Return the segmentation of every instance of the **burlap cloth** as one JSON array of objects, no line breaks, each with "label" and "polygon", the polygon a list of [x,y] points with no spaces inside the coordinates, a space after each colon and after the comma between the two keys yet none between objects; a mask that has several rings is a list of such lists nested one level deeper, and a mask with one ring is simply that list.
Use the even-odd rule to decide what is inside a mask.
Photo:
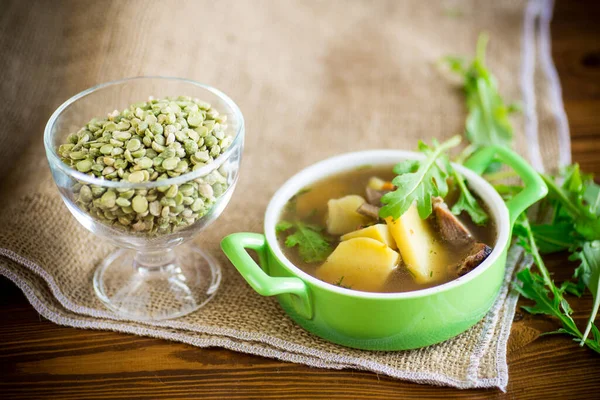
[{"label": "burlap cloth", "polygon": [[[570,157],[559,90],[555,83],[545,30],[551,13],[551,4],[543,1],[447,2],[395,1],[269,1],[205,1],[25,2],[15,1],[4,4],[0,22],[0,120],[0,171],[2,175],[0,230],[0,273],[15,281],[41,315],[59,324],[84,328],[107,329],[180,341],[201,347],[214,346],[326,368],[358,368],[418,382],[459,387],[507,387],[506,345],[517,297],[508,287],[515,269],[523,264],[519,249],[511,249],[505,284],[494,308],[483,321],[467,332],[444,343],[419,350],[398,352],[366,352],[330,344],[304,331],[287,318],[273,298],[262,297],[253,292],[219,250],[219,241],[227,234],[240,231],[261,232],[265,205],[278,187],[295,172],[319,160],[342,152],[379,148],[415,149],[417,139],[446,138],[463,130],[465,111],[461,94],[434,63],[446,54],[472,55],[479,31],[487,30],[491,38],[488,60],[507,99],[524,99],[525,118],[516,118],[517,150],[541,167],[552,169]],[[42,147],[42,130],[51,112],[71,95],[97,83],[129,76],[158,74],[191,78],[220,88],[237,102],[246,118],[247,141],[239,185],[231,203],[217,222],[195,240],[219,258],[223,268],[223,284],[214,300],[198,312],[172,321],[152,324],[119,320],[96,299],[90,282],[94,268],[112,249],[81,227],[64,207],[50,178]]]}]

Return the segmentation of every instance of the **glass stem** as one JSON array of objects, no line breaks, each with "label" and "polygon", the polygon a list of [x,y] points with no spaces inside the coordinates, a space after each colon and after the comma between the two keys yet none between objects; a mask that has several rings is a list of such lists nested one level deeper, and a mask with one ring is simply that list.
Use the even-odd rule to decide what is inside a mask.
[{"label": "glass stem", "polygon": [[156,272],[165,272],[172,268],[175,264],[176,259],[174,251],[171,249],[163,249],[158,251],[139,251],[135,254],[133,265],[138,273],[146,274]]}]

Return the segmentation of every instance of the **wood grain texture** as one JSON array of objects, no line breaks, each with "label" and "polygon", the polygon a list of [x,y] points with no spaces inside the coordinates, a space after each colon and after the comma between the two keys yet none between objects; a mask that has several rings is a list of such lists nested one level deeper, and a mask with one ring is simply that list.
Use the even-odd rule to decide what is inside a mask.
[{"label": "wood grain texture", "polygon": [[[40,318],[17,288],[5,279],[0,279],[0,398],[7,399],[101,399],[179,399],[194,398],[217,399],[345,399],[440,398],[445,397],[485,399],[591,398],[590,394],[600,390],[600,358],[564,337],[539,337],[539,333],[556,327],[552,320],[517,312],[509,345],[510,383],[506,394],[496,390],[460,390],[419,385],[354,370],[337,371],[317,369],[219,349],[200,349],[187,345],[117,333],[73,329],[59,326]],[[557,2],[553,24],[553,53],[563,87],[564,102],[569,119],[573,145],[573,158],[586,170],[600,175],[600,15],[598,1],[562,1]],[[563,255],[547,260],[557,280],[566,279],[572,270]],[[572,299],[576,322],[583,324],[591,307],[591,298],[587,296],[580,299]]]},{"label": "wood grain texture", "polygon": [[598,23],[600,16],[600,7],[597,1],[568,1],[557,1],[554,19],[552,23],[552,47],[554,60],[558,71],[563,90],[563,98],[569,122],[571,132],[573,160],[579,163],[584,170],[600,176],[600,119],[598,113],[600,102],[600,27]]}]

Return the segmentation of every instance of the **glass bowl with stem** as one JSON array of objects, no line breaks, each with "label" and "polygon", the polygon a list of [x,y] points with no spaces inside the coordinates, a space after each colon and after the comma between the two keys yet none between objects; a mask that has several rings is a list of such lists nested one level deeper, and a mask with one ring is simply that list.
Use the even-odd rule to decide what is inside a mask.
[{"label": "glass bowl with stem", "polygon": [[186,315],[202,307],[213,297],[221,282],[221,271],[218,262],[207,252],[192,244],[182,245],[217,219],[230,200],[237,182],[244,141],[244,120],[238,106],[225,94],[214,88],[186,79],[166,77],[136,77],[102,84],[86,90],[70,98],[53,113],[45,128],[44,144],[52,175],[64,202],[77,221],[99,238],[110,241],[120,248],[99,263],[93,276],[93,286],[96,294],[106,306],[122,318],[137,320],[164,320]]}]

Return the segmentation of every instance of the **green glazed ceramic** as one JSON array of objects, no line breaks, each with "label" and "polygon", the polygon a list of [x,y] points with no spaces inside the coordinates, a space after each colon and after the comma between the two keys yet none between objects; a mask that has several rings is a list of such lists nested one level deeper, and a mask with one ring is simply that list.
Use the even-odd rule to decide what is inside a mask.
[{"label": "green glazed ceramic", "polygon": [[[485,202],[497,225],[497,238],[491,254],[483,263],[471,272],[455,280],[436,287],[406,293],[369,293],[342,288],[321,281],[307,274],[292,264],[284,255],[278,244],[275,227],[282,209],[290,198],[299,190],[326,177],[367,165],[392,165],[404,159],[421,159],[422,155],[411,152],[387,150],[366,151],[341,155],[325,160],[305,169],[287,181],[273,197],[265,213],[264,234],[250,233],[235,233],[222,240],[223,251],[254,290],[265,296],[277,296],[281,306],[295,322],[310,332],[337,344],[366,350],[398,350],[418,348],[441,342],[462,333],[482,319],[492,306],[503,281],[507,254],[513,225],[517,216],[547,193],[547,188],[537,173],[518,155],[504,148],[489,147],[479,151],[470,158],[465,167],[453,165],[465,177],[473,191]],[[494,188],[479,176],[490,163],[498,160],[513,168],[523,180],[525,189],[505,204]],[[259,265],[253,261],[246,250],[255,250],[259,256]]]}]

